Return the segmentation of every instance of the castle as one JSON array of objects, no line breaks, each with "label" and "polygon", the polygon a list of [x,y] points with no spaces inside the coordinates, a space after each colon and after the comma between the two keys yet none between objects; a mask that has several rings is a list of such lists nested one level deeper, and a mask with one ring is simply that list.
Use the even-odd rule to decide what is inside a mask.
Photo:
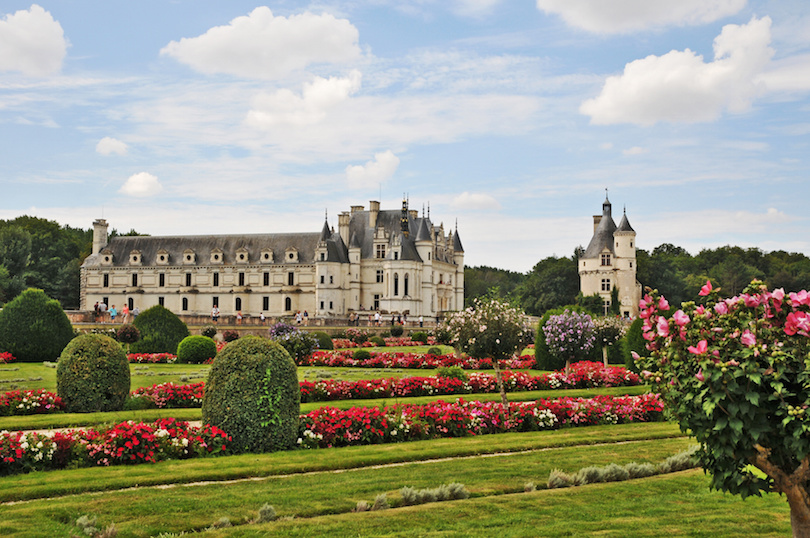
[{"label": "castle", "polygon": [[216,306],[225,317],[240,312],[247,316],[283,317],[306,311],[311,318],[346,318],[351,314],[376,312],[436,320],[443,312],[464,308],[464,250],[457,230],[445,233],[443,224],[435,226],[427,215],[420,216],[403,201],[401,210],[381,210],[379,201],[370,201],[368,211],[361,204],[339,214],[337,232],[325,220],[321,232],[182,236],[118,236],[108,239],[108,223],[103,219],[95,220],[92,252],[81,267],[81,310],[90,310],[96,302],[143,309],[159,304],[178,314],[209,315]]},{"label": "castle", "polygon": [[637,266],[635,241],[636,233],[630,225],[625,211],[618,226],[613,222],[611,204],[606,194],[601,215],[594,215],[594,230],[593,237],[582,255],[578,258],[578,270],[580,278],[580,290],[584,296],[597,294],[602,297],[606,312],[611,303],[611,294],[616,287],[620,304],[619,313],[625,317],[636,317],[638,313],[638,305],[641,298],[641,285],[636,279]]}]

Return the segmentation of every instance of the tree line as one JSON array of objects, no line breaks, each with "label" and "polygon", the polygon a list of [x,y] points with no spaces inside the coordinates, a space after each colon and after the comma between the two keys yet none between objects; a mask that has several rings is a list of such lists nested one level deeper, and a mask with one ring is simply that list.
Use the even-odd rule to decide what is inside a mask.
[{"label": "tree line", "polygon": [[[64,309],[78,309],[80,296],[80,266],[91,251],[93,233],[92,228],[87,229],[75,228],[42,218],[27,216],[22,216],[11,220],[0,220],[0,305],[9,302],[27,288],[40,288],[50,297],[58,300]],[[132,230],[125,235],[139,235]],[[110,236],[119,235],[113,228]]]},{"label": "tree line", "polygon": [[[702,250],[695,256],[680,247],[665,242],[651,251],[637,249],[637,279],[642,285],[658,290],[674,304],[694,299],[707,279],[722,288],[724,295],[736,295],[754,278],[764,281],[770,289],[784,288],[787,292],[810,288],[810,258],[803,254],[780,251],[765,252],[760,249],[729,246]],[[465,267],[465,303],[470,303],[477,297],[492,296],[506,299],[521,306],[528,314],[539,316],[550,309],[573,304],[589,305],[593,298],[581,297],[577,261],[582,249],[578,247],[571,257],[548,257],[540,261],[526,274],[484,266]]]}]

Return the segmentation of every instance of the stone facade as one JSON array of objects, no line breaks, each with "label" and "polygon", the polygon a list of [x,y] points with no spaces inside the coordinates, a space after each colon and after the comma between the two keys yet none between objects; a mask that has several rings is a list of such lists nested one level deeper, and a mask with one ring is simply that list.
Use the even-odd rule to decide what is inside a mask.
[{"label": "stone facade", "polygon": [[446,234],[442,223],[436,227],[429,218],[408,209],[406,200],[400,210],[380,210],[380,203],[371,200],[369,210],[357,205],[339,215],[337,232],[325,221],[321,232],[235,235],[107,237],[107,221],[100,219],[94,222],[93,251],[81,267],[81,308],[88,311],[98,301],[121,308],[125,304],[143,310],[159,303],[178,314],[209,316],[214,304],[225,317],[240,311],[246,316],[283,317],[306,311],[312,318],[345,318],[354,312],[364,315],[377,311],[384,315],[398,314],[434,320],[444,312],[463,308],[464,272],[464,252],[457,229]]},{"label": "stone facade", "polygon": [[638,315],[638,305],[641,298],[641,285],[636,279],[637,266],[636,259],[636,233],[630,225],[625,211],[618,227],[613,220],[611,204],[606,195],[602,215],[594,215],[594,234],[584,253],[578,260],[578,269],[580,277],[581,291],[583,295],[600,294],[606,306],[610,306],[612,289],[618,288],[618,294],[621,305],[619,310],[623,317],[634,317]]}]

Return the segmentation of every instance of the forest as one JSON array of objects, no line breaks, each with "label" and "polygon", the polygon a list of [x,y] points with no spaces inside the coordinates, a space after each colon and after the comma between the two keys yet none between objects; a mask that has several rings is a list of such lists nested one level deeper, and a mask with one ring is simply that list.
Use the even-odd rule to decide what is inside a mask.
[{"label": "forest", "polygon": [[[671,244],[663,244],[650,251],[637,250],[638,280],[642,285],[657,289],[674,304],[693,299],[708,278],[728,295],[736,294],[755,277],[772,287],[793,291],[810,288],[810,259],[803,254],[781,251],[765,252],[757,248],[743,248],[731,246],[703,250],[694,256],[682,248]],[[64,309],[77,309],[79,305],[81,263],[90,253],[92,242],[92,230],[75,228],[37,217],[23,216],[10,220],[0,220],[0,306],[28,287],[42,288],[47,295],[60,301]],[[579,246],[570,257],[550,257],[540,260],[527,274],[485,266],[465,267],[465,302],[470,303],[474,298],[488,295],[507,299],[532,315],[542,315],[546,310],[566,305],[587,302],[587,298],[579,297],[579,279],[577,271],[577,257],[583,250]],[[112,229],[110,236],[119,235],[119,231]],[[140,235],[131,230],[124,235]]]}]

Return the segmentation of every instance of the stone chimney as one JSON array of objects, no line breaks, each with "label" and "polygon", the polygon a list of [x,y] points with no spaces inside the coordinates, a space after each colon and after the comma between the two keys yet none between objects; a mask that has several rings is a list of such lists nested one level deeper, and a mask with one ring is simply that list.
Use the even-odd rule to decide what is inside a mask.
[{"label": "stone chimney", "polygon": [[347,245],[349,244],[349,225],[351,216],[349,212],[345,212],[339,213],[338,220],[339,218],[338,225],[339,233],[344,244]]},{"label": "stone chimney", "polygon": [[93,237],[92,254],[94,255],[99,253],[108,242],[108,237],[107,233],[108,229],[108,222],[104,219],[98,219],[93,222]]},{"label": "stone chimney", "polygon": [[360,205],[352,205],[351,208],[351,214],[353,214],[357,212],[362,211],[364,210],[364,206]]},{"label": "stone chimney", "polygon": [[380,201],[370,201],[369,218],[369,226],[374,230],[377,226],[377,220],[379,212],[380,205]]}]

